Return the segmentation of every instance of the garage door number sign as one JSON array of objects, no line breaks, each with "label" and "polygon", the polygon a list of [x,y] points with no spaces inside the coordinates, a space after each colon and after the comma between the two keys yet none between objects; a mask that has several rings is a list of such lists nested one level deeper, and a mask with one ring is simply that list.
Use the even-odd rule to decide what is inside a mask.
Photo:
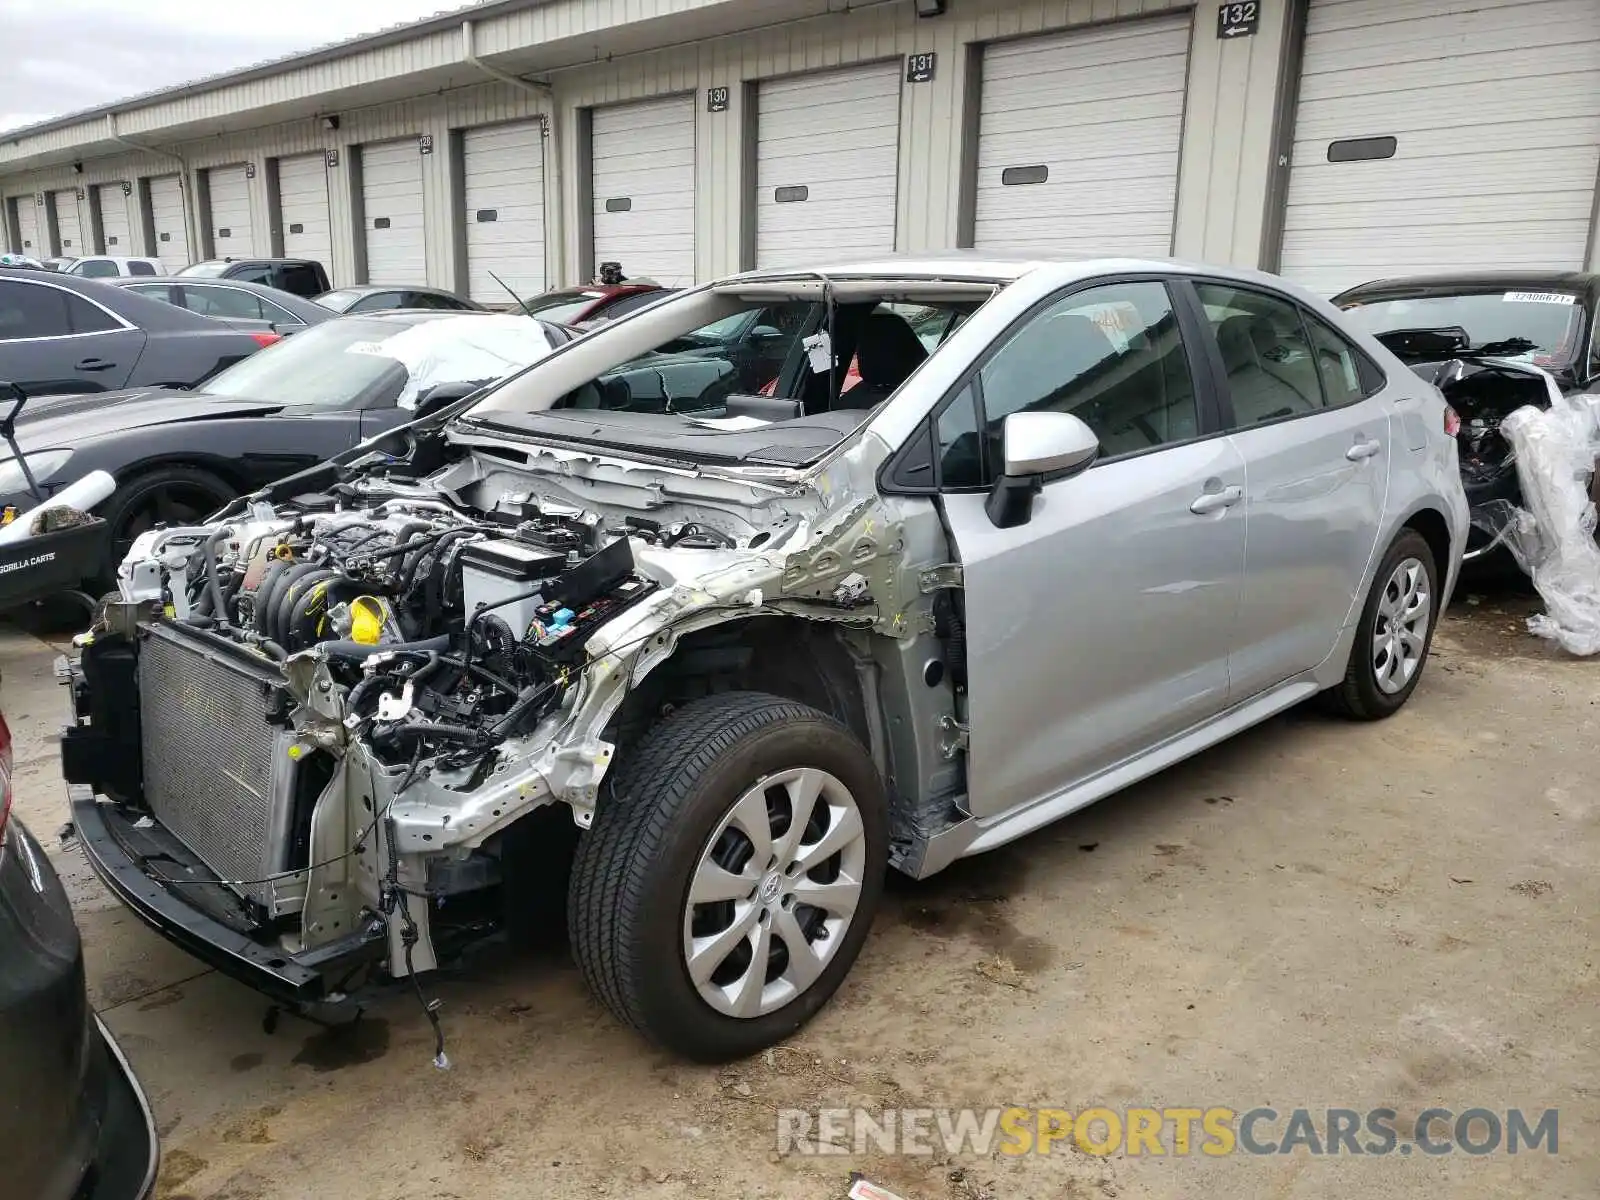
[{"label": "garage door number sign", "polygon": [[907,66],[906,81],[913,84],[931,82],[935,77],[937,61],[937,55],[934,51],[908,54],[906,61]]},{"label": "garage door number sign", "polygon": [[720,113],[728,110],[730,101],[730,90],[726,85],[707,88],[707,111],[713,113]]},{"label": "garage door number sign", "polygon": [[1242,2],[1224,3],[1219,6],[1217,36],[1222,39],[1251,36],[1256,35],[1259,18],[1259,0],[1242,0]]}]

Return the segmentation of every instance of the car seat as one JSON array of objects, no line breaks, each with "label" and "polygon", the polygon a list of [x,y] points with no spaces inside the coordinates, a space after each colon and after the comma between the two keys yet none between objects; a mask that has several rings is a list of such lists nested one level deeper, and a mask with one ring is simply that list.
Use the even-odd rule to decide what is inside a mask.
[{"label": "car seat", "polygon": [[864,409],[873,407],[893,394],[928,357],[927,350],[905,319],[895,312],[872,312],[862,324],[855,354],[862,382],[838,397],[834,404],[834,409]]}]

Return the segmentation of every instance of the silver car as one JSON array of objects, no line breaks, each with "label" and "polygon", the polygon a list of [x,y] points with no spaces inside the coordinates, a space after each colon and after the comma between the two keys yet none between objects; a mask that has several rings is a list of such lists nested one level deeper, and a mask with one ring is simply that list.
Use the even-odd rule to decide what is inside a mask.
[{"label": "silver car", "polygon": [[[315,1008],[360,1002],[350,980],[406,981],[492,929],[551,920],[539,888],[571,873],[565,904],[574,954],[599,1000],[654,1041],[697,1059],[735,1058],[787,1037],[832,995],[862,947],[890,865],[917,878],[1013,840],[1313,696],[1353,719],[1392,715],[1419,685],[1435,623],[1456,580],[1469,521],[1444,399],[1328,303],[1266,274],[1155,261],[1001,262],[970,256],[749,274],[686,291],[570,342],[504,384],[236,504],[199,528],[153,530],[137,541],[71,682],[80,720],[61,739],[75,822],[91,862],[122,900],[193,953],[285,1001]],[[750,325],[747,339],[716,336],[731,321]],[[183,887],[153,873],[181,863]]]}]

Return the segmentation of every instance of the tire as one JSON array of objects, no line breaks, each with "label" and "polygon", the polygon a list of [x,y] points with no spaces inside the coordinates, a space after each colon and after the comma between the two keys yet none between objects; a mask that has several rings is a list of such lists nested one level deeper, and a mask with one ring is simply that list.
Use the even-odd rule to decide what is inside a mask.
[{"label": "tire", "polygon": [[[1362,610],[1343,682],[1324,693],[1326,706],[1336,714],[1355,720],[1375,720],[1389,717],[1405,704],[1421,679],[1439,614],[1437,568],[1428,542],[1415,530],[1405,529],[1396,537],[1380,562]],[[1426,611],[1417,614],[1402,645],[1391,639],[1387,653],[1378,649],[1377,642],[1387,628],[1393,627],[1389,609],[1406,584],[1397,578],[1403,565],[1413,564],[1425,593]],[[1425,626],[1420,632],[1414,628],[1417,619]],[[1396,659],[1395,646],[1401,646],[1402,655]],[[1405,662],[1415,661],[1407,675]],[[1394,665],[1390,670],[1384,670],[1385,663]]]},{"label": "tire", "polygon": [[[883,786],[868,752],[835,720],[803,704],[761,693],[729,691],[690,703],[647,732],[620,770],[576,852],[568,905],[569,938],[585,981],[614,1015],[657,1044],[699,1062],[720,1062],[747,1056],[791,1036],[825,1004],[856,960],[881,897],[888,852],[888,821]],[[821,787],[813,818],[792,850],[785,841],[808,784]],[[790,873],[771,856],[797,857],[831,848],[836,841],[847,848]],[[821,887],[832,887],[829,904],[852,892],[855,905],[847,917],[796,898],[821,899]],[[740,893],[690,905],[692,883],[711,893],[725,885]],[[771,840],[766,870],[757,867],[758,839],[763,824]],[[785,936],[804,939],[805,955],[791,955]],[[767,947],[766,966],[757,976],[754,965],[759,947]],[[690,976],[691,952],[703,984]],[[851,803],[860,825],[848,819]]]},{"label": "tire", "polygon": [[98,582],[114,585],[116,569],[134,538],[161,518],[173,523],[195,523],[235,496],[234,489],[214,473],[188,466],[174,465],[157,468],[136,476],[120,485],[100,511],[110,526],[112,544],[111,559],[104,577]]}]

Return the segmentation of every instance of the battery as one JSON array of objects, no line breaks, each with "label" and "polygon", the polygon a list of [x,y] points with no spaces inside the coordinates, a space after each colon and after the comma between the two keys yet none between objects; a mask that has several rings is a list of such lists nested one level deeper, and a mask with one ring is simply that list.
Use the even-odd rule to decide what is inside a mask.
[{"label": "battery", "polygon": [[489,607],[493,615],[504,621],[518,639],[524,637],[536,611],[543,602],[541,585],[559,574],[565,566],[565,557],[518,541],[493,539],[469,543],[460,552],[464,609],[469,620],[480,608]]}]

